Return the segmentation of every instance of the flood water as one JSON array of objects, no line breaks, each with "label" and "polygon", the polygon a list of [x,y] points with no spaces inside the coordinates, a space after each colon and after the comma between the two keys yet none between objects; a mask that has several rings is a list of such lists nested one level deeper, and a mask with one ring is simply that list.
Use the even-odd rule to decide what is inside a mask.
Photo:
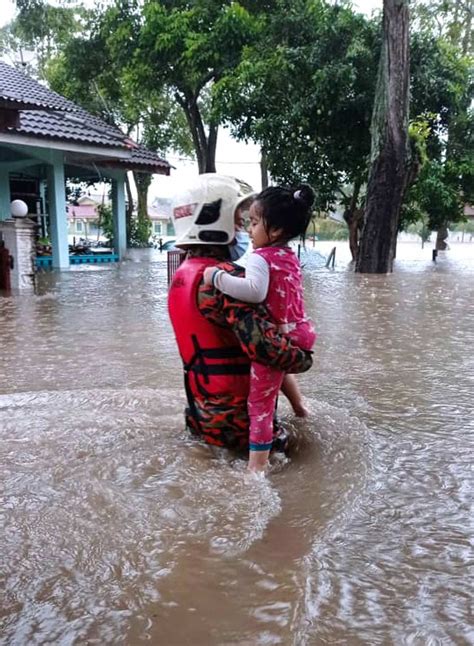
[{"label": "flood water", "polygon": [[381,644],[472,644],[473,553],[472,476],[474,420],[474,245],[465,245],[462,256],[447,255],[434,265],[428,255],[415,259],[400,252],[394,275],[384,276],[353,275],[343,260],[330,272],[313,252],[304,255],[307,306],[319,329],[314,368],[299,379],[311,413],[309,421],[293,420],[286,402],[280,402],[283,418],[296,440],[290,462],[275,465],[266,480],[247,479],[243,462],[214,454],[182,432],[184,399],[180,364],[166,312],[166,269],[164,261],[148,262],[145,253],[120,266],[93,267],[40,275],[38,295],[0,298],[0,470],[1,476],[0,643],[9,645],[60,644],[258,645]]}]

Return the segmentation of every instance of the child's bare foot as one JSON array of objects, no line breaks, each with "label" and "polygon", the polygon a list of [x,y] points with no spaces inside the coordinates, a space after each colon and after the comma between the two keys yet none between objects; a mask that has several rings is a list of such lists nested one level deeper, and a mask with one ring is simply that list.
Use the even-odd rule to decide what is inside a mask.
[{"label": "child's bare foot", "polygon": [[264,473],[268,465],[268,461],[270,450],[259,451],[255,451],[249,450],[249,457],[248,470],[254,472],[262,472]]},{"label": "child's bare foot", "polygon": [[293,410],[295,414],[296,417],[305,418],[309,417],[309,411],[303,404],[299,404],[295,406],[293,406]]}]

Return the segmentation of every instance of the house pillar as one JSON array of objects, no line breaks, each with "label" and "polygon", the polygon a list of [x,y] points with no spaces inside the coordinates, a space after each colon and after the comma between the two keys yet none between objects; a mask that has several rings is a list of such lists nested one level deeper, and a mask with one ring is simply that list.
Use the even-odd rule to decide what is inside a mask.
[{"label": "house pillar", "polygon": [[9,173],[8,169],[4,167],[0,167],[0,221],[5,220],[10,218],[10,205],[11,199],[9,177]]},{"label": "house pillar", "polygon": [[114,247],[115,253],[119,256],[119,260],[123,260],[126,252],[127,241],[126,234],[126,218],[125,195],[125,172],[114,172],[112,183],[112,202],[113,220],[114,242]]},{"label": "house pillar", "polygon": [[39,193],[41,205],[40,221],[39,219],[38,222],[40,224],[39,237],[48,237],[49,233],[47,220],[46,213],[46,183],[44,180],[40,180],[39,185]]},{"label": "house pillar", "polygon": [[35,282],[35,256],[36,226],[31,219],[24,217],[16,217],[0,222],[0,233],[6,247],[12,260],[10,276],[10,285],[13,290],[26,290],[33,291]]},{"label": "house pillar", "polygon": [[63,154],[58,151],[50,151],[55,153],[52,157],[51,161],[48,165],[47,179],[48,185],[48,196],[50,223],[50,228],[49,232],[52,246],[52,264],[54,268],[65,269],[69,268],[68,227],[66,212],[65,183],[64,166]]}]

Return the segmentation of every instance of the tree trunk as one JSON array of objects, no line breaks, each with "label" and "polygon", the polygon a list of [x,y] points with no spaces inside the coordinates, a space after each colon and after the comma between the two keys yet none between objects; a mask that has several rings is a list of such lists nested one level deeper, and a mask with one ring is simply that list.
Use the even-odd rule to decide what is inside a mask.
[{"label": "tree trunk", "polygon": [[446,242],[444,241],[446,240],[448,236],[448,232],[447,225],[442,227],[437,231],[436,244],[435,246],[436,250],[440,250],[442,251],[446,250],[448,246]]},{"label": "tree trunk", "polygon": [[203,172],[210,173],[216,173],[216,152],[218,129],[218,124],[211,123],[209,126],[209,131],[207,139],[207,149],[205,171]]},{"label": "tree trunk", "polygon": [[125,184],[127,196],[126,215],[127,246],[130,242],[131,222],[133,214],[133,197],[131,189],[130,180],[128,173],[125,173]]},{"label": "tree trunk", "polygon": [[151,232],[151,221],[148,215],[147,200],[148,190],[152,180],[152,175],[149,173],[141,173],[133,171],[133,175],[137,191],[137,218],[135,235],[136,241],[140,246],[144,246],[148,245]]},{"label": "tree trunk", "polygon": [[191,134],[197,161],[199,173],[216,172],[216,151],[218,131],[218,124],[210,123],[207,135],[202,117],[197,101],[196,97],[189,93],[184,93],[175,92],[175,98],[184,111]]},{"label": "tree trunk", "polygon": [[191,135],[198,165],[199,173],[205,172],[206,156],[205,151],[207,144],[203,128],[200,128],[198,122],[200,119],[200,115],[196,105],[194,110],[191,104],[195,103],[190,95],[181,94],[180,92],[175,92],[175,98],[177,102],[182,108],[186,118]]},{"label": "tree trunk", "polygon": [[354,184],[352,197],[348,208],[344,212],[343,217],[349,229],[349,244],[352,257],[352,261],[356,261],[358,256],[359,244],[359,239],[363,224],[364,209],[357,208],[358,200],[362,183],[359,179]]},{"label": "tree trunk", "polygon": [[143,173],[133,172],[134,180],[136,185],[137,193],[137,213],[138,219],[148,219],[148,213],[147,202],[148,190],[152,180],[152,175],[148,173]]},{"label": "tree trunk", "polygon": [[265,154],[262,150],[261,155],[260,167],[261,175],[261,186],[262,190],[268,187],[269,183],[268,172],[267,159]]},{"label": "tree trunk", "polygon": [[348,226],[349,232],[349,244],[353,262],[357,261],[359,250],[359,240],[361,231],[363,227],[364,213],[364,208],[356,208],[352,209],[348,208],[344,213],[343,217]]},{"label": "tree trunk", "polygon": [[386,273],[392,271],[395,254],[400,213],[407,181],[408,143],[409,56],[409,13],[407,0],[384,0],[383,25],[383,39],[371,128],[372,139],[371,164],[367,192],[364,223],[355,271],[363,273]]},{"label": "tree trunk", "polygon": [[216,125],[211,124],[208,135],[207,136],[200,111],[195,97],[188,94],[179,101],[184,110],[189,127],[191,132],[200,174],[208,172],[215,172],[215,155],[217,140],[217,133],[218,129]]}]

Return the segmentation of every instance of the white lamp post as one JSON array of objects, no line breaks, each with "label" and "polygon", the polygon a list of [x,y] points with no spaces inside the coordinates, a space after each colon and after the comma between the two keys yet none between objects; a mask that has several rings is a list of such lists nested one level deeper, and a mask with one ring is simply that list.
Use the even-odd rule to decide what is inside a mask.
[{"label": "white lamp post", "polygon": [[28,214],[28,207],[26,203],[22,200],[16,199],[11,202],[10,207],[11,214],[13,218],[25,218]]}]

